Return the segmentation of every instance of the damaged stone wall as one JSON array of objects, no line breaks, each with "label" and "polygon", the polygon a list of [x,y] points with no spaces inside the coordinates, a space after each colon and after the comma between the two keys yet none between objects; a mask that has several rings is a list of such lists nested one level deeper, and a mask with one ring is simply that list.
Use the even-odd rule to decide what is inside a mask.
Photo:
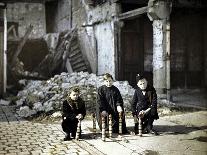
[{"label": "damaged stone wall", "polygon": [[[87,1],[82,0],[80,3],[73,1],[73,18],[72,25],[74,26],[83,27],[80,29],[84,29],[85,33],[88,37],[89,42],[87,47],[91,46],[90,47],[93,51],[89,53],[85,50],[86,55],[89,59],[90,60],[91,54],[95,60],[90,61],[92,67],[92,71],[98,73],[96,74],[100,75],[106,72],[110,72],[114,77],[115,75],[115,53],[114,30],[114,22],[116,21],[117,9],[117,5],[118,4],[114,3],[107,2],[101,5],[99,5],[95,7],[91,7],[87,2]],[[83,37],[79,39],[83,39],[85,37]],[[96,70],[95,67],[97,68]]]},{"label": "damaged stone wall", "polygon": [[[77,0],[68,1],[70,0],[62,0],[58,2],[58,7],[56,11],[54,26],[54,32],[59,32],[64,30],[68,28],[72,28],[77,27],[78,29],[79,39],[82,51],[85,55],[89,61],[93,73],[102,74],[106,72],[111,72],[115,76],[115,64],[114,59],[115,51],[114,40],[113,36],[114,32],[113,21],[117,20],[115,19],[117,12],[117,4],[113,3],[107,2],[101,5],[97,5],[96,7],[91,6],[87,0],[75,1]],[[72,9],[72,17],[70,10],[70,6]],[[104,38],[101,36],[105,36]],[[96,54],[101,53],[98,55]],[[101,56],[106,55],[103,57]],[[107,59],[106,57],[107,54]]]},{"label": "damaged stone wall", "polygon": [[[66,30],[70,30],[71,28],[71,0],[57,0],[59,1],[54,1],[48,2],[44,5],[46,5],[46,9],[47,15],[46,13],[47,23],[47,27],[50,27],[50,29],[49,31],[54,33],[55,32],[61,32]],[[52,19],[51,17],[52,14]]]},{"label": "damaged stone wall", "polygon": [[[117,3],[106,2],[100,5],[95,6],[97,7],[92,6],[90,2],[86,0],[79,0],[81,1],[73,0],[61,0],[57,2],[58,7],[54,9],[56,13],[52,15],[55,20],[53,21],[54,25],[52,29],[53,32],[59,32],[63,31],[67,29],[71,29],[76,27],[78,30],[79,40],[81,48],[82,53],[84,53],[90,64],[93,73],[102,74],[106,72],[111,72],[115,76],[115,52],[116,48],[114,44],[114,21],[116,21],[117,9]],[[47,2],[46,4],[46,8],[48,11],[49,4],[53,3]],[[50,17],[47,13],[47,22]],[[71,10],[72,7],[72,12]]]},{"label": "damaged stone wall", "polygon": [[23,37],[26,31],[30,24],[33,25],[33,30],[31,36],[30,34],[30,38],[39,38],[43,36],[46,32],[45,13],[45,8],[44,4],[38,3],[9,3],[7,6],[7,16],[8,22],[14,22],[18,23],[18,29],[19,37]]}]

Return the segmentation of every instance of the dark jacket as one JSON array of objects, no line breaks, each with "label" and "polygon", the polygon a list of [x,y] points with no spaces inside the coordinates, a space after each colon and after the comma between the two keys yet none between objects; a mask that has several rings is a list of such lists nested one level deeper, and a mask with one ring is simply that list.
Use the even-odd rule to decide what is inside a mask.
[{"label": "dark jacket", "polygon": [[69,99],[64,101],[63,104],[63,111],[62,118],[66,117],[67,120],[71,120],[72,121],[76,120],[76,116],[79,114],[82,114],[83,115],[83,119],[84,118],[86,114],[86,110],[84,101],[79,97],[76,101],[74,101],[69,98]]},{"label": "dark jacket", "polygon": [[150,112],[151,116],[155,119],[158,119],[159,117],[157,111],[157,97],[156,90],[151,86],[147,86],[146,90],[146,94],[144,95],[143,96],[142,90],[138,87],[136,88],[133,98],[131,108],[132,108],[132,112],[133,116],[136,115],[138,115],[141,110],[145,110],[149,108],[151,108]]},{"label": "dark jacket", "polygon": [[[122,97],[118,88],[112,85],[111,87],[108,87],[104,85],[98,88],[97,102],[96,107],[96,116],[98,124],[101,130],[101,113],[102,111],[106,111],[107,113],[112,115],[113,125],[112,124],[113,132],[118,132],[119,120],[119,114],[117,110],[117,106],[121,106],[124,112],[123,101]],[[122,127],[123,133],[125,133],[127,132],[125,120],[124,113],[123,111],[122,116]]]},{"label": "dark jacket", "polygon": [[118,88],[112,85],[111,87],[108,87],[104,85],[100,87],[99,86],[97,100],[98,107],[100,111],[100,112],[105,111],[106,111],[111,114],[118,113],[117,110],[117,106],[121,106],[123,109],[123,100],[119,90],[118,89]]}]

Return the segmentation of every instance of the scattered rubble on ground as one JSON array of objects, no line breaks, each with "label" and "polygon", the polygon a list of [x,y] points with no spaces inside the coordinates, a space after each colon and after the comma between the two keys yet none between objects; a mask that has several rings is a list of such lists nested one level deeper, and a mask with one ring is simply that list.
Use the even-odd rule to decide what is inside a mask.
[{"label": "scattered rubble on ground", "polygon": [[6,106],[10,104],[10,101],[5,100],[1,99],[0,101],[0,105],[2,105]]},{"label": "scattered rubble on ground", "polygon": [[[103,76],[97,76],[94,74],[90,74],[87,72],[75,72],[70,74],[64,72],[59,75],[55,75],[55,76],[47,80],[39,81],[41,80],[27,80],[23,79],[18,82],[25,88],[21,91],[19,91],[17,96],[13,99],[10,98],[10,101],[2,100],[0,102],[1,105],[11,104],[15,103],[17,107],[17,112],[20,117],[38,116],[39,114],[43,114],[42,118],[46,116],[45,114],[49,114],[49,117],[54,118],[60,118],[63,99],[64,101],[67,95],[67,94],[72,87],[76,86],[80,87],[81,91],[81,96],[86,103],[86,108],[89,113],[94,112],[95,108],[97,92],[97,88],[103,85]],[[123,98],[126,111],[126,117],[131,116],[130,107],[130,103],[133,97],[134,89],[129,85],[127,81],[115,81],[114,85],[119,88]],[[158,101],[158,112],[160,116],[179,114],[179,112],[189,111],[190,110],[181,109],[175,105],[176,104],[163,99]]]},{"label": "scattered rubble on ground", "polygon": [[[103,76],[97,76],[94,74],[90,74],[86,72],[79,72],[77,73],[75,72],[70,74],[68,73],[61,73],[61,75],[56,75],[50,79],[46,81],[36,81],[22,80],[18,82],[25,85],[23,90],[17,94],[18,99],[15,104],[19,107],[17,113],[22,117],[27,117],[35,114],[39,112],[61,111],[62,101],[66,98],[67,94],[72,87],[76,86],[80,87],[81,91],[81,96],[86,103],[86,107],[89,112],[95,111],[97,88],[103,85]],[[129,85],[127,81],[114,81],[114,85],[118,87],[122,95],[126,109],[129,110],[130,106],[130,102],[134,93],[134,89]]]}]

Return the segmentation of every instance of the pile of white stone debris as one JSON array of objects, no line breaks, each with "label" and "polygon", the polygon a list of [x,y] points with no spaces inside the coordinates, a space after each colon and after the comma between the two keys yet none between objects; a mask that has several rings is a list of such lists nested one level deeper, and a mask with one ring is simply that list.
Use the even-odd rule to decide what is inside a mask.
[{"label": "pile of white stone debris", "polygon": [[[79,72],[77,73],[75,72],[70,74],[68,73],[63,73],[60,75],[56,75],[50,79],[46,81],[36,81],[32,80],[30,81],[24,80],[20,80],[19,83],[25,85],[24,89],[17,94],[18,99],[16,102],[18,108],[17,113],[22,117],[27,117],[35,114],[39,112],[54,112],[61,111],[62,103],[65,99],[69,91],[72,87],[76,86],[80,87],[81,93],[81,97],[85,100],[86,104],[87,111],[91,112],[95,111],[96,98],[97,94],[97,88],[103,85],[103,76],[97,76],[94,74],[90,74],[86,72]],[[114,85],[119,88],[124,101],[124,103],[126,110],[129,110],[131,101],[134,91],[134,89],[129,85],[127,81],[114,81]]]}]

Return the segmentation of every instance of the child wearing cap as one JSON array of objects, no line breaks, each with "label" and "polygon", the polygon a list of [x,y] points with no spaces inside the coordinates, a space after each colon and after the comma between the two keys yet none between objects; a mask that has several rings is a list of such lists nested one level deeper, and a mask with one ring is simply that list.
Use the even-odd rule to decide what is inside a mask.
[{"label": "child wearing cap", "polygon": [[[157,111],[157,96],[156,91],[154,87],[149,85],[147,80],[145,76],[140,74],[138,74],[136,78],[137,82],[137,87],[134,94],[131,106],[132,112],[132,114],[136,121],[136,118],[141,118],[142,122],[142,128],[144,133],[148,133],[156,135],[158,135],[158,134],[153,128],[153,123],[155,119],[159,119],[159,117]],[[134,126],[135,134],[139,133],[138,132],[138,124],[139,123],[135,122],[135,128]]]}]

